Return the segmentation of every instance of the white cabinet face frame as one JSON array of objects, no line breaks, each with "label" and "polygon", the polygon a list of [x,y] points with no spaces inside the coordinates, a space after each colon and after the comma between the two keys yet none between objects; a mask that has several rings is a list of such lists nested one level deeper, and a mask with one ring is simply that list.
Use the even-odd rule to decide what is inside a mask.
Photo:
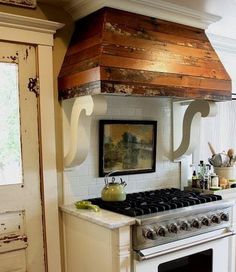
[{"label": "white cabinet face frame", "polygon": [[46,253],[45,258],[48,271],[61,271],[61,262],[59,236],[58,201],[57,184],[56,161],[55,138],[55,126],[53,86],[53,68],[52,57],[53,35],[57,30],[63,26],[62,24],[49,21],[32,18],[10,14],[0,12],[0,42],[23,43],[27,45],[32,45],[35,47],[37,63],[36,65],[37,75],[39,79],[40,87],[40,93],[38,99],[39,143],[40,176],[41,188],[43,194],[43,198],[42,206],[45,250]]}]

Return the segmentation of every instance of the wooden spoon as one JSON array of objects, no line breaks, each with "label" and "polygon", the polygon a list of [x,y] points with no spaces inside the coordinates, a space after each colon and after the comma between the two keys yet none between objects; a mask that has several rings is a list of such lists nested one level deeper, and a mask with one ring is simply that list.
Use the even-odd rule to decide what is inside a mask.
[{"label": "wooden spoon", "polygon": [[208,144],[208,145],[212,154],[213,157],[216,153],[213,147],[209,141]]},{"label": "wooden spoon", "polygon": [[232,148],[228,150],[227,154],[229,158],[229,166],[232,166],[232,162],[234,155],[234,148],[233,150]]}]

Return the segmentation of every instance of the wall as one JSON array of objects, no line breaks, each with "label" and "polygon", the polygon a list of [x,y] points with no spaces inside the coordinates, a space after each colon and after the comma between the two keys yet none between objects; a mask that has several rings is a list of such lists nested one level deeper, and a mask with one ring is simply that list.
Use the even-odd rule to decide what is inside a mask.
[{"label": "wall", "polygon": [[[201,133],[199,145],[197,152],[198,152],[198,158],[207,161],[211,154],[207,143],[210,142],[214,147],[217,153],[225,151],[227,152],[229,148],[233,148],[236,152],[236,118],[235,120],[236,112],[236,101],[231,101],[227,102],[221,102],[217,103],[217,108],[218,112],[216,117],[202,118],[200,132]],[[236,50],[232,46],[231,50],[225,50],[216,48],[217,52],[230,76],[232,80],[232,92],[236,94]],[[232,44],[232,40],[228,40],[228,44]]]},{"label": "wall", "polygon": [[172,133],[171,130],[171,99],[165,98],[144,98],[109,96],[108,98],[108,110],[106,115],[97,117],[92,120],[91,143],[89,154],[85,162],[80,166],[70,169],[65,170],[64,175],[64,201],[66,205],[77,200],[101,196],[99,195],[104,185],[104,178],[98,178],[98,119],[119,119],[130,120],[134,119],[139,120],[158,120],[157,131],[157,139],[156,172],[152,173],[131,175],[122,176],[127,183],[126,192],[133,192],[156,189],[166,187],[179,187],[180,178],[179,165],[180,164],[171,162]]},{"label": "wall", "polygon": [[201,121],[201,139],[199,147],[199,159],[201,158],[207,161],[207,159],[211,157],[211,153],[207,144],[209,141],[215,149],[216,153],[219,153],[225,151],[227,154],[228,148],[232,148],[236,151],[236,123],[235,119],[236,113],[236,100],[231,102],[217,103],[218,113],[216,117],[212,118],[206,118]]}]

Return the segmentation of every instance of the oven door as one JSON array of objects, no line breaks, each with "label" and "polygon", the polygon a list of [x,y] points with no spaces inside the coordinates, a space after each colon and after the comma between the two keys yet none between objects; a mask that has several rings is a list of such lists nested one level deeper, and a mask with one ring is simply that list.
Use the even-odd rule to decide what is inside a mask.
[{"label": "oven door", "polygon": [[232,268],[231,269],[230,259],[232,258],[230,249],[234,239],[233,232],[221,233],[218,231],[217,235],[210,234],[198,235],[202,237],[194,237],[192,239],[186,239],[178,242],[166,244],[166,245],[143,250],[136,252],[133,265],[133,271],[136,272],[190,272],[231,272]]}]

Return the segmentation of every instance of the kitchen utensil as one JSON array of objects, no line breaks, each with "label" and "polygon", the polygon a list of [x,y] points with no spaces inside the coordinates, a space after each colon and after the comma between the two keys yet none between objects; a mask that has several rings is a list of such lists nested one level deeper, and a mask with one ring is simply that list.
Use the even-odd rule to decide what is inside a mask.
[{"label": "kitchen utensil", "polygon": [[[212,154],[212,158],[208,159],[208,160],[210,163],[211,164],[215,167],[223,167],[228,166],[230,160],[230,156],[229,155],[224,153],[225,152],[219,153],[216,154],[215,150],[211,144],[212,143],[208,142],[208,145]],[[230,155],[232,154],[232,150],[230,150]]]},{"label": "kitchen utensil", "polygon": [[75,205],[77,209],[88,209],[92,210],[96,212],[100,211],[100,208],[96,205],[93,204],[89,201],[79,201],[75,202]]},{"label": "kitchen utensil", "polygon": [[213,157],[216,153],[213,147],[209,141],[208,144],[208,145],[212,154]]},{"label": "kitchen utensil", "polygon": [[216,154],[212,156],[213,157],[208,159],[208,160],[210,163],[211,164],[215,167],[224,167],[228,165],[229,163],[230,158],[229,158],[227,154],[223,153],[218,153],[220,154]]},{"label": "kitchen utensil", "polygon": [[109,174],[110,175],[119,171],[112,171],[105,176],[105,186],[102,191],[101,194],[102,200],[107,201],[124,201],[126,198],[126,193],[124,188],[126,185],[126,183],[120,177],[120,183],[115,182],[115,178],[113,176],[111,184],[108,181]]},{"label": "kitchen utensil", "polygon": [[232,163],[234,155],[234,148],[233,150],[232,148],[228,150],[227,154],[229,158],[229,166],[232,166]]}]

